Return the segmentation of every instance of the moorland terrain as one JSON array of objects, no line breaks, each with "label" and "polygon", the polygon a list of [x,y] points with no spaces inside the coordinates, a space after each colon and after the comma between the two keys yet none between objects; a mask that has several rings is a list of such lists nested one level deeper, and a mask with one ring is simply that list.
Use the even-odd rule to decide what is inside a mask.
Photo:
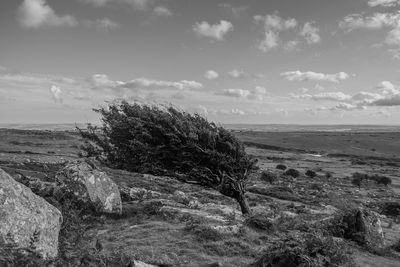
[{"label": "moorland terrain", "polygon": [[[60,232],[60,255],[74,267],[83,263],[83,258],[104,263],[113,257],[133,258],[148,266],[248,266],[258,260],[268,248],[284,239],[295,238],[303,233],[313,233],[318,222],[331,220],[337,211],[350,206],[363,207],[379,216],[380,228],[383,232],[383,245],[378,248],[369,247],[350,239],[335,237],[335,241],[343,242],[349,250],[357,266],[400,266],[399,246],[400,232],[400,132],[269,132],[235,131],[235,135],[246,144],[246,151],[258,159],[258,170],[252,174],[247,185],[246,195],[254,215],[247,217],[243,216],[235,201],[207,188],[182,183],[172,178],[135,173],[98,166],[118,185],[122,200],[122,216],[94,215],[71,219],[64,214],[64,224],[71,223]],[[26,179],[35,179],[47,182],[53,181],[56,174],[67,162],[79,159],[80,136],[74,131],[60,131],[0,129],[0,167],[17,180]],[[352,182],[354,173],[385,176],[391,179],[391,184],[384,185],[365,179],[359,185]],[[294,177],[276,168],[280,164],[299,171],[299,176]]]}]

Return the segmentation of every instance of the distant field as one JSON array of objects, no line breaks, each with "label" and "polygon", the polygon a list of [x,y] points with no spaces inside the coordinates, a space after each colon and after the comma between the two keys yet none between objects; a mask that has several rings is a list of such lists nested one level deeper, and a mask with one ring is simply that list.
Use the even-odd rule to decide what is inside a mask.
[{"label": "distant field", "polygon": [[259,144],[272,147],[270,149],[295,151],[300,150],[304,152],[327,154],[343,154],[367,157],[383,157],[387,158],[400,159],[400,132],[271,132],[249,131],[235,131],[236,136],[248,144],[253,145]]}]

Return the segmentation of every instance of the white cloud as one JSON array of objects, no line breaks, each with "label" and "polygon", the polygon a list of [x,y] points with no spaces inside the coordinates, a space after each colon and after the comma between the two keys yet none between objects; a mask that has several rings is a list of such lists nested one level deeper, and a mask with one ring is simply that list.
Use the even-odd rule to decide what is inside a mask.
[{"label": "white cloud", "polygon": [[282,73],[281,72],[281,76],[290,81],[319,81],[338,82],[349,78],[348,74],[344,72],[340,72],[335,74],[328,74],[318,73],[310,71],[305,72],[297,71],[290,71]]},{"label": "white cloud", "polygon": [[306,40],[308,44],[312,44],[319,43],[321,39],[319,35],[319,28],[314,25],[316,23],[312,22],[306,22],[303,27],[303,28],[300,33],[300,35],[304,37]]},{"label": "white cloud", "polygon": [[246,77],[246,75],[244,71],[242,70],[234,69],[230,71],[229,70],[228,75],[232,78],[237,79],[241,79]]},{"label": "white cloud", "polygon": [[156,16],[165,17],[171,17],[173,15],[171,11],[167,8],[163,6],[156,6],[153,10],[154,14],[158,15]]},{"label": "white cloud", "polygon": [[285,50],[290,52],[294,51],[299,50],[298,45],[299,45],[299,41],[297,40],[292,40],[288,42],[284,45],[284,48]]},{"label": "white cloud", "polygon": [[221,20],[219,24],[210,25],[209,23],[205,21],[199,22],[196,23],[192,28],[195,33],[199,36],[201,36],[211,38],[218,41],[223,41],[224,37],[228,32],[233,31],[233,26],[231,22],[223,20]]},{"label": "white cloud", "polygon": [[91,77],[88,80],[92,87],[92,89],[142,89],[155,90],[166,89],[189,90],[197,90],[203,88],[202,84],[195,81],[184,80],[173,82],[174,81],[156,80],[143,78],[139,78],[128,81],[115,81],[111,79],[105,74],[96,74]]},{"label": "white cloud", "polygon": [[121,26],[117,23],[107,18],[102,18],[104,19],[92,20],[87,20],[83,22],[87,27],[91,28],[95,28],[101,31],[109,31],[117,28]]},{"label": "white cloud", "polygon": [[254,20],[257,24],[262,23],[264,27],[264,36],[262,40],[257,43],[257,48],[264,52],[267,52],[274,48],[278,47],[280,41],[279,32],[284,31],[295,28],[297,26],[297,22],[294,18],[282,19],[277,12],[273,14],[263,16],[259,15],[254,16]]},{"label": "white cloud", "polygon": [[347,111],[358,110],[363,110],[367,108],[364,106],[357,105],[346,103],[340,103],[336,105],[333,107],[329,109],[332,110],[343,110]]},{"label": "white cloud", "polygon": [[209,80],[214,80],[219,78],[219,73],[213,70],[208,70],[204,75],[205,78]]},{"label": "white cloud", "polygon": [[299,88],[298,91],[304,94],[305,93],[306,93],[310,90],[307,88]]},{"label": "white cloud", "polygon": [[391,82],[387,81],[383,81],[375,88],[377,89],[385,95],[392,95],[399,94],[400,92],[399,88],[396,88]]},{"label": "white cloud", "polygon": [[223,109],[217,111],[218,114],[227,115],[245,115],[246,113],[246,112],[237,108],[234,108],[229,110]]},{"label": "white cloud", "polygon": [[216,94],[232,97],[242,98],[246,98],[252,93],[249,90],[241,89],[225,89],[221,92]]},{"label": "white cloud", "polygon": [[267,88],[265,88],[261,86],[256,86],[253,90],[239,89],[225,89],[221,92],[217,92],[216,94],[219,95],[227,96],[228,97],[243,98],[251,100],[263,100],[264,98],[268,93],[266,89]]},{"label": "white cloud", "polygon": [[294,95],[293,96],[293,97],[303,99],[310,99],[318,101],[318,100],[329,101],[343,101],[350,100],[352,97],[349,95],[345,94],[341,92],[323,92],[325,93],[320,93],[312,95],[313,94]]},{"label": "white cloud", "polygon": [[18,21],[23,27],[30,28],[38,28],[44,26],[53,27],[62,26],[73,27],[78,24],[77,20],[73,16],[69,15],[57,15],[53,9],[47,4],[45,0],[24,0],[18,9],[17,16]]},{"label": "white cloud", "polygon": [[346,29],[350,31],[356,29],[381,29],[385,27],[396,27],[399,23],[400,17],[400,13],[375,13],[370,16],[366,16],[362,14],[353,14],[349,15],[342,19],[339,23],[339,28]]},{"label": "white cloud", "polygon": [[63,102],[62,95],[62,90],[58,87],[54,85],[50,87],[50,92],[54,101],[57,103],[61,103]]},{"label": "white cloud", "polygon": [[117,86],[118,84],[117,82],[110,79],[107,75],[103,74],[93,74],[88,80],[93,87],[94,88],[113,88]]},{"label": "white cloud", "polygon": [[281,18],[277,12],[273,14],[263,16],[259,15],[254,16],[254,20],[258,23],[260,23],[260,22],[264,24],[265,29],[271,30],[282,31],[294,28],[298,25],[296,19],[292,18],[284,19]]},{"label": "white cloud", "polygon": [[249,99],[260,100],[260,101],[264,99],[268,94],[268,92],[265,87],[260,86],[256,86],[247,97]]},{"label": "white cloud", "polygon": [[379,6],[388,7],[392,7],[396,6],[400,4],[400,0],[369,0],[368,3],[369,6],[374,7]]},{"label": "white cloud", "polygon": [[385,42],[385,43],[389,45],[393,45],[400,46],[400,27],[398,28],[396,28],[390,31],[389,32],[386,37]]}]

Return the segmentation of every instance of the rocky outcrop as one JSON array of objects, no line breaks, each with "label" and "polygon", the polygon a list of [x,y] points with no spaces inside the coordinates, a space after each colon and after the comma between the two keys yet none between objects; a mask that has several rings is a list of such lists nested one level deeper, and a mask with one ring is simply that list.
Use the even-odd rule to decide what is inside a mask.
[{"label": "rocky outcrop", "polygon": [[361,245],[364,245],[368,247],[378,248],[382,248],[385,244],[384,239],[384,235],[383,230],[381,225],[381,221],[378,214],[372,211],[365,209],[357,208],[359,209],[352,209],[338,214],[329,222],[331,231],[336,236],[355,241]]},{"label": "rocky outcrop", "polygon": [[120,214],[122,211],[122,206],[120,193],[117,186],[110,178],[107,174],[99,170],[95,166],[82,161],[78,161],[76,162],[72,162],[66,165],[57,175],[56,180],[61,191],[70,193],[80,202],[94,204],[97,209],[102,212]]},{"label": "rocky outcrop", "polygon": [[61,213],[58,209],[51,205],[42,198],[36,195],[27,187],[16,181],[9,175],[0,168],[0,237],[6,243],[11,242],[18,247],[34,249],[38,253],[44,258],[53,258],[57,256],[58,252],[58,237],[62,221],[62,217]]}]

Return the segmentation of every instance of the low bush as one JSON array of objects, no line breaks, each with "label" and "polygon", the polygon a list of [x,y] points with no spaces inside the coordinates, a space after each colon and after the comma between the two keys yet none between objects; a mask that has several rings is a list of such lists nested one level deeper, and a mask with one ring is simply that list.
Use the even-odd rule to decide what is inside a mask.
[{"label": "low bush", "polygon": [[219,232],[208,225],[204,220],[192,218],[186,221],[185,230],[193,234],[201,241],[219,241],[223,239],[224,235]]},{"label": "low bush", "polygon": [[274,224],[267,214],[263,213],[256,213],[247,217],[245,221],[245,225],[251,228],[256,230],[269,231],[273,231],[274,229]]},{"label": "low bush", "polygon": [[276,169],[282,170],[286,170],[287,168],[287,166],[282,164],[278,164],[276,167]]},{"label": "low bush", "polygon": [[319,267],[322,266],[355,266],[354,260],[352,259],[350,250],[346,246],[344,243],[335,240],[329,236],[324,236],[320,233],[310,234],[309,233],[305,234],[296,233],[294,234],[289,234],[276,241],[265,251],[263,256],[254,263],[249,266],[254,267],[276,267],[299,266]]},{"label": "low bush", "polygon": [[296,178],[300,176],[300,172],[298,170],[294,169],[288,169],[284,174],[288,176],[290,176],[294,178]]},{"label": "low bush", "polygon": [[277,182],[278,178],[277,174],[274,173],[269,171],[264,171],[261,173],[260,180],[261,180],[265,182],[267,182],[271,184],[273,184],[276,180]]},{"label": "low bush", "polygon": [[383,202],[378,204],[380,211],[380,213],[385,215],[395,217],[400,216],[400,202],[390,201],[386,202]]},{"label": "low bush", "polygon": [[353,177],[351,183],[356,186],[360,189],[362,184],[363,178],[359,177]]},{"label": "low bush", "polygon": [[390,185],[392,183],[392,179],[389,177],[381,175],[374,174],[372,175],[365,174],[356,172],[352,174],[352,177],[354,181],[359,180],[359,184],[360,183],[363,181],[373,181],[377,184],[382,184],[386,186]]},{"label": "low bush", "polygon": [[317,176],[316,172],[312,170],[307,170],[305,174],[307,176],[311,178],[313,178]]},{"label": "low bush", "polygon": [[387,186],[391,184],[392,184],[392,179],[386,176],[382,176],[376,175],[377,176],[372,176],[374,177],[373,180],[378,184],[383,184],[383,185]]}]

